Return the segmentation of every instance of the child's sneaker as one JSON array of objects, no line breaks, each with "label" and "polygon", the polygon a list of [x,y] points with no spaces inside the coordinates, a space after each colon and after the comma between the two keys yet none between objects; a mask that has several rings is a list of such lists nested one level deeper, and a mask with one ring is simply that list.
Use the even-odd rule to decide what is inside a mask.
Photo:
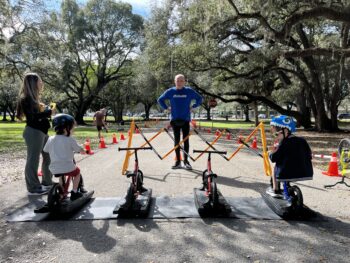
[{"label": "child's sneaker", "polygon": [[82,186],[80,187],[79,188],[79,192],[84,194],[85,193],[89,192],[84,188],[86,187]]},{"label": "child's sneaker", "polygon": [[82,194],[84,193],[78,192],[74,192],[73,190],[71,191],[70,200],[72,201],[76,200],[84,195]]}]

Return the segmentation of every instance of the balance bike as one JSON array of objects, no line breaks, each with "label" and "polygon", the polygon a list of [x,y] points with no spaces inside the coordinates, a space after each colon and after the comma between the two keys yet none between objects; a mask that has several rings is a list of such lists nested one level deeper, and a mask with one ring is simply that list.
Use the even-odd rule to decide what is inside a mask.
[{"label": "balance bike", "polygon": [[134,148],[130,147],[131,148],[118,148],[119,151],[129,150],[133,150],[135,155],[134,169],[133,172],[127,172],[126,176],[132,178],[130,185],[128,189],[125,197],[123,201],[114,208],[113,214],[118,214],[122,216],[147,216],[150,207],[152,194],[152,189],[149,188],[147,189],[143,187],[143,174],[139,167],[139,163],[138,158],[137,151],[142,150],[151,150],[153,147],[138,147]]},{"label": "balance bike", "polygon": [[203,186],[199,189],[194,187],[194,192],[195,204],[197,208],[200,215],[203,216],[207,216],[211,214],[218,215],[222,215],[227,214],[231,212],[230,206],[220,192],[217,187],[216,178],[217,180],[217,175],[212,171],[211,158],[211,154],[226,154],[226,151],[206,150],[207,151],[199,150],[193,150],[193,153],[208,153],[207,165],[207,169],[204,170],[202,176],[202,182]]},{"label": "balance bike", "polygon": [[295,185],[290,185],[290,182],[283,182],[283,198],[274,197],[270,195],[265,192],[261,193],[263,198],[266,203],[275,213],[283,218],[295,218],[303,215],[304,210],[305,212],[303,201],[303,196],[301,191],[299,187]]},{"label": "balance bike", "polygon": [[[94,193],[94,191],[83,193],[82,197],[75,200],[71,200],[69,196],[69,189],[70,183],[73,179],[73,176],[64,174],[58,174],[54,177],[60,177],[60,183],[55,183],[52,187],[48,193],[48,199],[47,204],[33,212],[37,213],[41,213],[48,212],[54,214],[66,214],[71,213],[78,210],[83,206],[90,200]],[[81,178],[78,189],[80,191],[82,180],[82,175]]]}]

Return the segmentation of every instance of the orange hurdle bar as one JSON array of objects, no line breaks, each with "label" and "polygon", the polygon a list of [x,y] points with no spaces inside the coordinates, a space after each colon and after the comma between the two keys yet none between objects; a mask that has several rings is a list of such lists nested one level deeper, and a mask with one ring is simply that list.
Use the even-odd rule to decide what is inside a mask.
[{"label": "orange hurdle bar", "polygon": [[[221,136],[222,136],[223,132],[220,132],[219,134],[211,144],[210,142],[210,145],[203,151],[206,151],[218,141]],[[204,152],[200,153],[195,159],[195,161],[201,157],[204,153]]]},{"label": "orange hurdle bar", "polygon": [[181,144],[188,139],[189,139],[190,135],[192,135],[192,133],[190,130],[189,134],[172,149],[161,158],[163,160],[165,158],[178,148],[180,145]]}]

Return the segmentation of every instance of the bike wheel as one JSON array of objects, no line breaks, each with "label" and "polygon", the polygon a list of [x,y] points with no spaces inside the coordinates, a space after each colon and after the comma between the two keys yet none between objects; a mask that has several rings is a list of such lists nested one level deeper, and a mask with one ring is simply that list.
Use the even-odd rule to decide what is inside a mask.
[{"label": "bike wheel", "polygon": [[288,191],[291,198],[292,204],[293,209],[298,212],[300,212],[303,208],[303,196],[301,191],[299,187],[294,185],[290,187],[289,187]]},{"label": "bike wheel", "polygon": [[137,191],[142,192],[143,178],[143,172],[140,170],[139,169],[137,176],[138,177],[137,180],[137,186],[136,184]]},{"label": "bike wheel", "polygon": [[205,169],[202,174],[202,181],[204,188],[203,190],[207,189],[208,191],[208,187],[207,176],[208,176],[207,169]]},{"label": "bike wheel", "polygon": [[63,194],[63,189],[61,185],[57,183],[55,183],[48,193],[48,207],[50,211],[53,211],[60,205],[61,197]]},{"label": "bike wheel", "polygon": [[212,205],[214,208],[218,207],[219,203],[219,198],[217,188],[216,182],[213,180],[211,183],[211,192],[210,197],[212,204]]}]

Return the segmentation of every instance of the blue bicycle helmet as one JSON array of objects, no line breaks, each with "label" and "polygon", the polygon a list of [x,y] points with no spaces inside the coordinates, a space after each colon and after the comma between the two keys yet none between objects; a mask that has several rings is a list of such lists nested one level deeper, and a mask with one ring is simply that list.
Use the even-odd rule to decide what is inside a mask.
[{"label": "blue bicycle helmet", "polygon": [[285,115],[281,115],[273,118],[272,119],[270,123],[271,126],[275,126],[281,128],[285,128],[289,130],[292,133],[296,131],[296,125],[295,121],[290,117]]},{"label": "blue bicycle helmet", "polygon": [[73,127],[75,123],[75,118],[68,114],[58,114],[53,118],[52,125],[53,123],[53,127],[56,132],[59,130],[63,130],[67,128],[68,131],[70,131]]}]

